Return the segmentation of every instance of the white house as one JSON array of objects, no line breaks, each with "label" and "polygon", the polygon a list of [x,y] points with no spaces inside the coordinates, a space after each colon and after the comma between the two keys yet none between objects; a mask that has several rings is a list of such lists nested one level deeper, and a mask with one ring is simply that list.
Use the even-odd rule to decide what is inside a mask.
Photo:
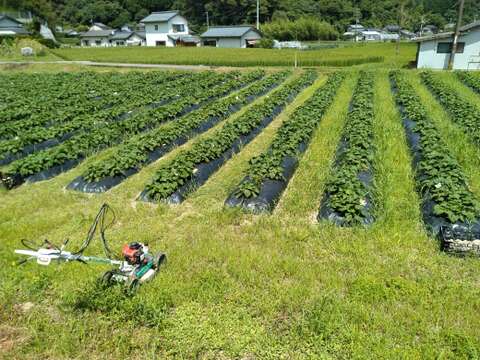
[{"label": "white house", "polygon": [[80,35],[81,41],[81,46],[90,47],[106,47],[110,46],[110,37],[114,34],[114,30],[90,30]]},{"label": "white house", "polygon": [[261,32],[252,26],[214,26],[216,27],[211,27],[204,33],[200,36],[202,41],[202,46],[210,46],[222,48],[242,48],[253,47],[262,37]]},{"label": "white house", "polygon": [[147,46],[164,46],[171,47],[176,46],[177,42],[182,41],[182,39],[189,37],[188,21],[176,11],[164,11],[162,12],[154,12],[139,22],[145,25],[146,43]]},{"label": "white house", "polygon": [[129,31],[115,30],[111,29],[109,30],[95,30],[84,33],[80,35],[81,41],[81,46],[86,47],[106,47],[129,46],[146,46],[146,37],[144,32],[138,31]]},{"label": "white house", "polygon": [[343,38],[356,41],[364,41],[368,42],[377,41],[377,42],[384,41],[395,41],[399,39],[400,35],[398,33],[392,33],[375,29],[365,29],[352,32],[354,31],[348,31],[343,34]]},{"label": "white house", "polygon": [[361,37],[362,35],[364,41],[382,41],[382,34],[380,31],[376,30],[364,30],[362,31],[361,32]]},{"label": "white house", "polygon": [[[413,40],[418,42],[417,57],[417,68],[447,69],[452,47],[454,32],[447,32],[416,38]],[[453,68],[465,70],[480,70],[480,20],[460,28],[460,35],[458,41],[457,50],[454,59]]]}]

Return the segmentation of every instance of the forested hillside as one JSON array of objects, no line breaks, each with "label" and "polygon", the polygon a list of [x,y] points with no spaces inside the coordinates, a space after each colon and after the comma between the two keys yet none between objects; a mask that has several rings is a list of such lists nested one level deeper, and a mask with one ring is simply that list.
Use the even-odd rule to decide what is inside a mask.
[{"label": "forested hillside", "polygon": [[[206,25],[206,12],[208,11],[211,24],[219,25],[249,23],[255,23],[256,0],[3,0],[7,6],[20,10],[30,10],[52,23],[77,25],[87,25],[92,21],[100,21],[114,27],[130,22],[138,21],[152,11],[175,9],[181,10],[197,31]],[[422,23],[435,25],[442,27],[447,23],[455,21],[457,0],[380,0],[376,1],[364,0],[260,0],[261,21],[266,22],[277,19],[287,19],[294,20],[309,15],[333,24],[338,31],[344,31],[344,27],[358,18],[363,25],[378,27],[395,23],[414,30],[418,29]],[[480,18],[480,0],[466,0],[465,23]]]}]

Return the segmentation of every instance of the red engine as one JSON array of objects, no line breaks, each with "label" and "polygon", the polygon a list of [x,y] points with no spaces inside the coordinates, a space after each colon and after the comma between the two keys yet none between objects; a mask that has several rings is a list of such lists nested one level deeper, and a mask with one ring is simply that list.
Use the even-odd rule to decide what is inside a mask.
[{"label": "red engine", "polygon": [[145,257],[144,248],[143,244],[136,242],[134,242],[129,244],[125,244],[122,249],[122,254],[124,257],[125,261],[126,261],[131,265],[138,265],[142,263]]}]

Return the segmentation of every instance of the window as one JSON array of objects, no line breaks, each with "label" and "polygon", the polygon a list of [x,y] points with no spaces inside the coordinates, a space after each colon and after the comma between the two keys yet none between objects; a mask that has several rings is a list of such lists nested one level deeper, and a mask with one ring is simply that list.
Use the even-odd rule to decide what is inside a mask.
[{"label": "window", "polygon": [[156,46],[166,46],[166,41],[156,41]]},{"label": "window", "polygon": [[[442,54],[448,54],[452,52],[452,43],[443,42],[439,42],[437,46],[437,53]],[[457,45],[456,53],[463,53],[464,51],[465,43],[463,42],[458,42]]]},{"label": "window", "polygon": [[89,40],[84,40],[84,46],[89,46],[90,45]]},{"label": "window", "polygon": [[173,24],[172,27],[174,33],[180,32],[184,32],[185,30],[185,25],[183,24]]},{"label": "window", "polygon": [[204,40],[203,42],[203,46],[205,46],[216,47],[217,43],[216,45],[216,40]]},{"label": "window", "polygon": [[101,40],[95,40],[95,42],[96,46],[100,46],[101,44]]},{"label": "window", "polygon": [[158,31],[159,28],[158,25],[155,25],[154,27],[156,32],[157,31]]}]

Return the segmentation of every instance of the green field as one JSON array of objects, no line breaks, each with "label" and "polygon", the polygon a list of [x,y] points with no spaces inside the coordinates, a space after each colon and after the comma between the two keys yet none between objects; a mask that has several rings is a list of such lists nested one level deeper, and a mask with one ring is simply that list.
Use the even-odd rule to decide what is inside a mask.
[{"label": "green field", "polygon": [[363,44],[345,43],[349,46],[329,49],[306,51],[259,49],[240,49],[192,48],[84,48],[59,49],[51,51],[56,55],[65,60],[86,60],[104,62],[144,63],[155,64],[174,64],[226,66],[293,66],[297,56],[297,65],[302,66],[348,66],[372,62],[374,66],[401,67],[406,67],[410,62],[415,60],[416,45],[411,43],[401,43],[398,56],[396,50],[396,44],[389,43]]},{"label": "green field", "polygon": [[[70,182],[139,137],[128,133],[117,143],[99,151],[92,150],[81,164],[47,181],[24,184],[11,190],[0,189],[0,278],[0,358],[75,358],[296,359],[327,358],[350,359],[394,358],[417,359],[480,358],[479,258],[453,256],[440,251],[438,240],[429,235],[422,220],[419,196],[409,148],[386,68],[366,73],[349,68],[331,104],[326,110],[281,199],[271,214],[256,215],[237,209],[224,208],[224,202],[245,175],[252,157],[265,152],[283,124],[331,78],[331,71],[321,71],[316,81],[298,94],[272,122],[179,205],[156,204],[137,201],[138,196],[159,170],[202,141],[216,135],[226,122],[236,122],[258,113],[255,109],[275,98],[275,92],[306,75],[304,70],[293,71],[283,83],[211,128],[151,163],[140,166],[141,170],[104,194],[88,194],[65,189]],[[80,246],[100,206],[107,201],[117,212],[117,222],[106,234],[112,248],[118,251],[124,242],[147,241],[152,249],[166,251],[169,261],[153,282],[141,287],[136,295],[128,298],[120,288],[102,289],[95,282],[107,267],[75,263],[40,267],[33,262],[19,267],[13,250],[22,247],[20,239],[40,241],[46,238],[58,244],[68,237],[72,248]],[[375,221],[371,226],[338,227],[328,221],[317,221],[319,206],[332,173],[336,151],[349,115],[349,104],[361,76],[369,76],[374,85],[372,129],[375,154],[372,159],[375,178],[372,190]],[[446,146],[445,151],[454,157],[465,175],[473,196],[480,199],[480,148],[430,92],[417,71],[402,71],[405,81],[411,84]],[[135,95],[163,78],[155,72],[125,73],[121,76],[139,76],[144,82],[141,89],[119,79],[79,77],[72,88],[82,89],[83,81],[100,93],[110,86]],[[28,95],[31,85],[42,89],[58,75],[47,67],[29,68],[29,72],[5,71],[0,75],[10,77],[11,84],[31,84],[0,89],[4,98],[15,90]],[[61,50],[62,56],[94,56],[109,53],[107,61],[125,60],[124,53],[134,63],[151,51],[154,61],[161,62],[168,49]],[[45,97],[23,104],[26,108],[50,101],[57,105],[24,115],[21,120],[5,120],[17,110],[0,103],[1,124],[42,119],[41,113],[55,110],[64,115],[59,101]],[[480,96],[460,81],[454,73],[433,74],[440,79],[480,113]],[[204,91],[215,91],[218,78],[197,73],[191,82],[178,81],[171,91],[189,90],[180,99],[197,96],[194,89],[202,82],[213,81]],[[226,97],[239,98],[242,90],[232,88],[231,92],[201,103],[202,109]],[[94,243],[88,254],[101,254],[100,242]],[[147,93],[171,97],[158,86]],[[85,116],[85,136],[94,131]],[[62,68],[74,76],[81,67]],[[11,163],[0,168],[5,173],[16,167]],[[402,46],[400,64],[405,64],[411,56],[404,56]],[[125,99],[121,106],[141,99]],[[39,158],[40,151],[24,158]],[[170,127],[168,121],[155,129]],[[239,76],[246,76],[251,72],[243,70]],[[106,76],[103,68],[97,76]],[[264,76],[277,73],[271,69]],[[59,88],[51,86],[52,95]],[[102,111],[91,112],[99,117]],[[43,128],[34,124],[30,129]]]}]

